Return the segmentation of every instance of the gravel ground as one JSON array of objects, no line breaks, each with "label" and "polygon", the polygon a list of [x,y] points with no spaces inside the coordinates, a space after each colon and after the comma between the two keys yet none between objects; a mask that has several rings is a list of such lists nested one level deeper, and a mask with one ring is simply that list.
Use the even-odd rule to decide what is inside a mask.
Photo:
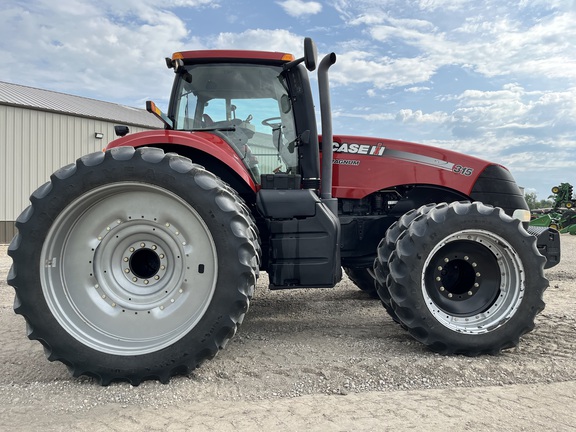
[{"label": "gravel ground", "polygon": [[563,256],[561,264],[545,272],[551,283],[545,295],[546,309],[537,319],[537,328],[523,338],[520,345],[497,356],[463,357],[444,357],[426,350],[388,317],[379,302],[371,299],[345,278],[335,289],[268,291],[266,274],[261,277],[248,314],[238,334],[221,353],[188,376],[175,378],[167,385],[148,381],[136,388],[121,382],[102,388],[88,377],[72,378],[63,364],[47,362],[40,344],[27,339],[24,319],[12,312],[13,290],[5,282],[11,262],[4,246],[0,247],[0,430],[229,430],[363,430],[386,429],[405,430],[424,427],[428,430],[487,430],[576,430],[576,313],[575,278],[576,236],[564,235],[562,239]]}]

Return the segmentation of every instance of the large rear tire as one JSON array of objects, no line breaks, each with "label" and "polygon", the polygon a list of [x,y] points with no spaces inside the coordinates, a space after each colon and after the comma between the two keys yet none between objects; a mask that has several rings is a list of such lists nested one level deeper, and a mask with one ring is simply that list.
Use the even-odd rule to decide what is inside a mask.
[{"label": "large rear tire", "polygon": [[369,268],[360,268],[344,267],[344,271],[349,278],[359,289],[363,291],[369,295],[373,298],[377,299],[378,297],[375,284],[375,280]]},{"label": "large rear tire", "polygon": [[394,311],[413,337],[437,352],[445,354],[463,354],[472,356],[484,353],[497,354],[503,349],[516,346],[521,336],[533,329],[535,316],[545,307],[542,297],[548,283],[543,274],[545,259],[537,251],[535,238],[526,232],[521,223],[505,214],[503,210],[478,203],[457,203],[440,205],[415,219],[398,239],[395,249],[390,256],[388,286]]},{"label": "large rear tire", "polygon": [[50,181],[33,193],[30,206],[17,219],[18,233],[8,249],[13,262],[8,281],[16,290],[15,312],[24,316],[29,328],[29,338],[42,343],[50,361],[58,360],[67,365],[74,376],[90,375],[104,385],[114,380],[126,380],[135,385],[146,379],[157,379],[166,383],[174,374],[186,374],[205,360],[213,357],[235,333],[248,309],[258,273],[259,251],[256,227],[240,197],[214,175],[185,158],[153,148],[120,147],[86,156],[54,173]]}]

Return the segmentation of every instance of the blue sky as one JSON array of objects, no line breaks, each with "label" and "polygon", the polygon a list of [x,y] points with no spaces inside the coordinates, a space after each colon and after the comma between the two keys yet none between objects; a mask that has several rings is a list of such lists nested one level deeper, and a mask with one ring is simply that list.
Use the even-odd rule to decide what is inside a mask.
[{"label": "blue sky", "polygon": [[335,132],[415,141],[472,154],[508,166],[520,185],[546,199],[552,187],[564,181],[576,185],[576,6],[575,0],[335,0],[315,1],[293,0],[262,1],[254,0],[13,0],[0,3],[0,80],[139,107],[149,98],[165,108],[173,77],[162,59],[181,49],[233,48],[284,51],[301,56],[304,36],[314,38],[321,54],[335,51],[339,58],[331,73]]}]

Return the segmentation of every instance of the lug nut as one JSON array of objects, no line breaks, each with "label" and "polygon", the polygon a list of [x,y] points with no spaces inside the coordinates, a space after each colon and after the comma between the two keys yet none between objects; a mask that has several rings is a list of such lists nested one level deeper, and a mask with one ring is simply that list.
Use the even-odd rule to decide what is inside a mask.
[{"label": "lug nut", "polygon": [[124,271],[126,272],[124,273],[130,273],[130,269],[128,268],[127,267]]},{"label": "lug nut", "polygon": [[472,291],[468,291],[468,295],[471,296],[473,295],[473,292]]},{"label": "lug nut", "polygon": [[142,242],[141,244],[140,242],[140,247],[143,248],[146,246],[144,242]]},{"label": "lug nut", "polygon": [[476,277],[480,277],[481,275],[480,271],[479,273],[478,271],[476,274]]},{"label": "lug nut", "polygon": [[441,292],[445,291],[445,289],[442,285],[439,289]]},{"label": "lug nut", "polygon": [[441,277],[437,276],[436,279],[436,281],[441,281]]},{"label": "lug nut", "polygon": [[139,280],[135,277],[132,278],[133,282],[137,282]]},{"label": "lug nut", "polygon": [[452,293],[448,293],[448,297],[451,298],[453,297],[453,294]]},{"label": "lug nut", "polygon": [[129,250],[130,252],[134,252],[135,250],[135,248],[134,247],[130,247]]}]

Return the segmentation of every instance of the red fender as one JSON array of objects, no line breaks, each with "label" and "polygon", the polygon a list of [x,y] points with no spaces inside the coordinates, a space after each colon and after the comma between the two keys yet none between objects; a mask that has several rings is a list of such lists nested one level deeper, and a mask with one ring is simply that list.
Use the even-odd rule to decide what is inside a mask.
[{"label": "red fender", "polygon": [[141,147],[146,146],[156,146],[162,148],[162,145],[177,145],[192,148],[208,154],[219,160],[235,172],[255,193],[258,187],[249,173],[238,154],[230,146],[227,142],[213,133],[199,132],[189,132],[169,130],[155,130],[131,134],[113,141],[108,144],[107,149],[123,146]]}]

